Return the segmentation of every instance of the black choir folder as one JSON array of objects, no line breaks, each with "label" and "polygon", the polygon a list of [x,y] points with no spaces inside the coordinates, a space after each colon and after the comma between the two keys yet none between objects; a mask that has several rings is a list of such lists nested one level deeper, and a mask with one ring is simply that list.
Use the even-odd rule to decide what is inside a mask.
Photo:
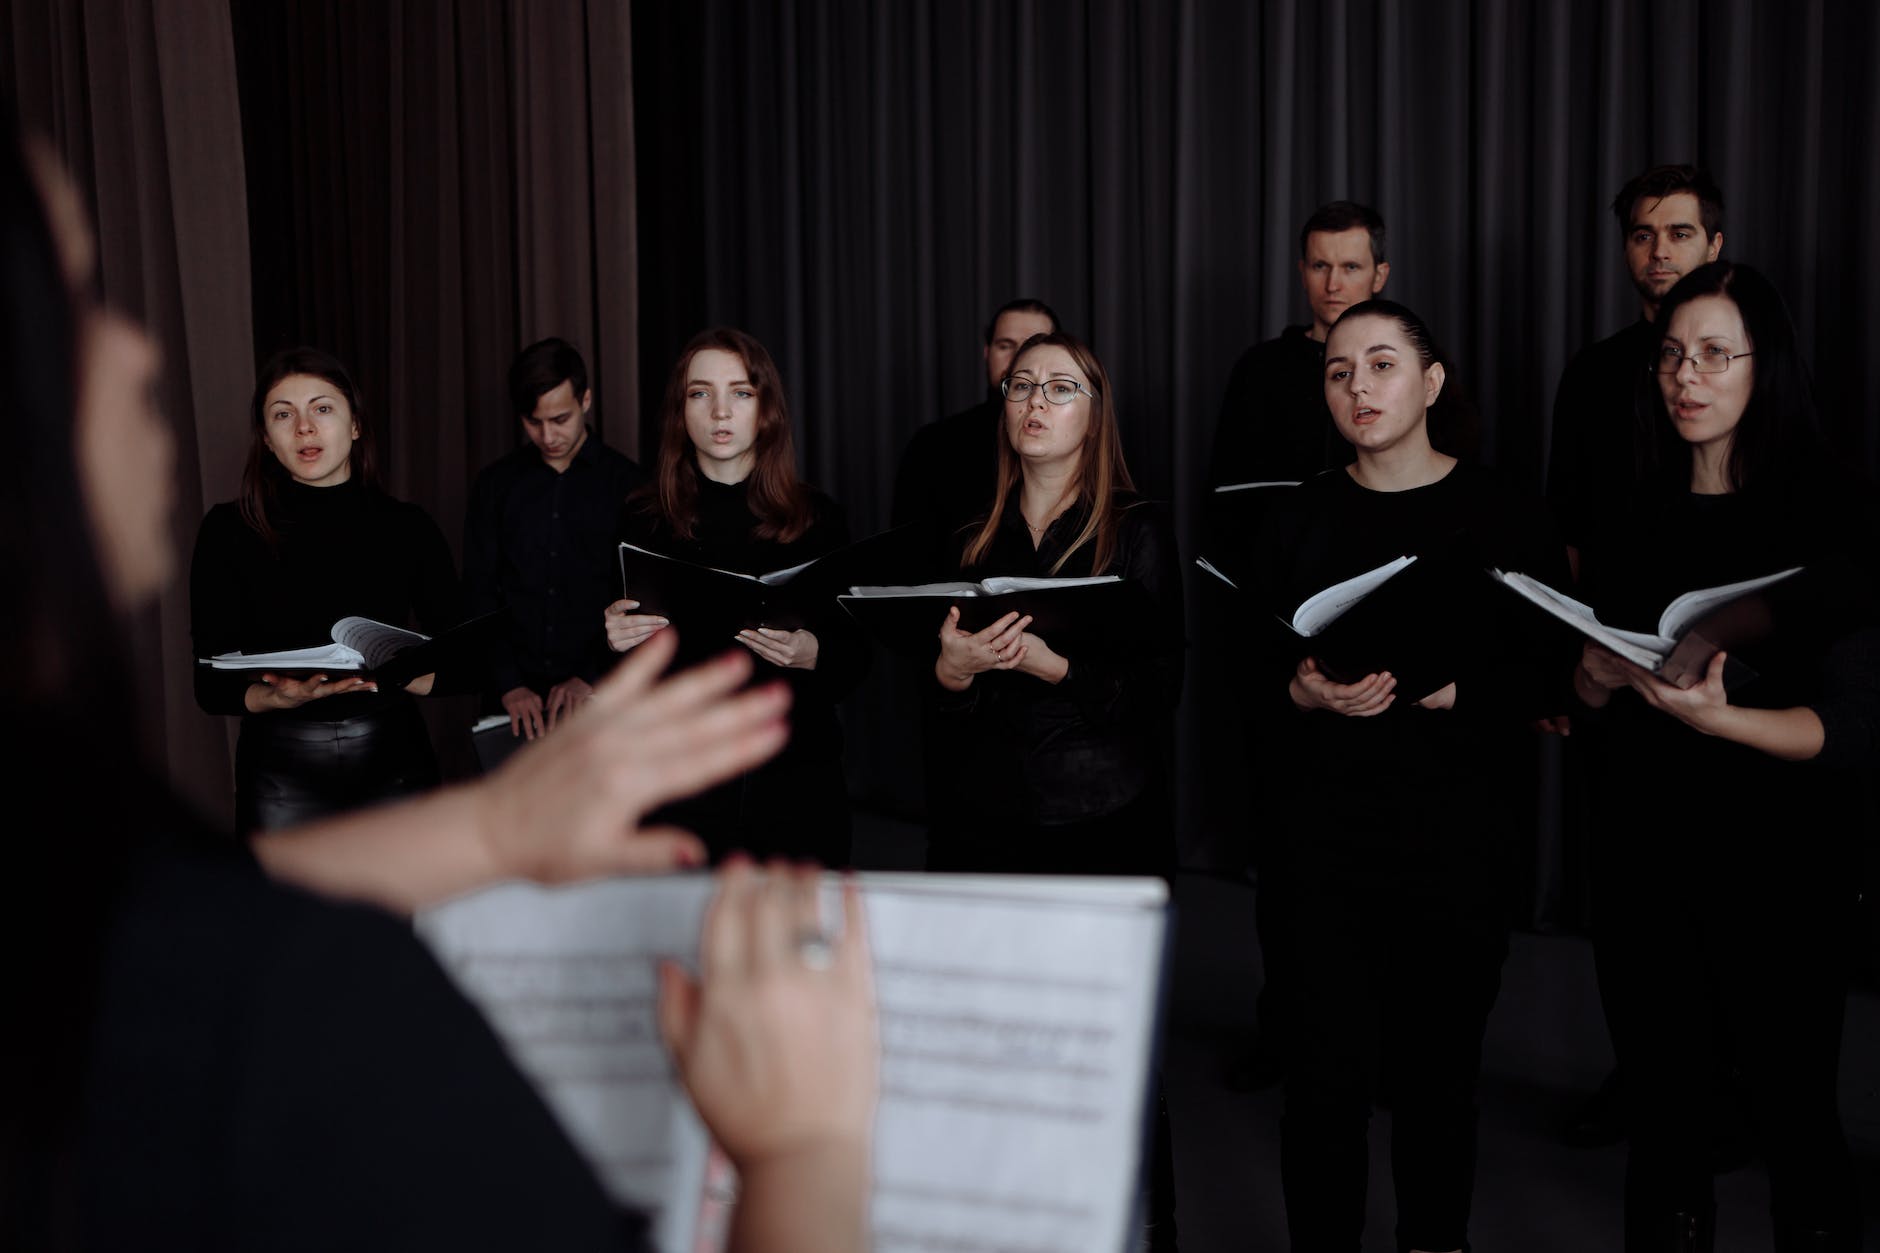
[{"label": "black choir folder", "polygon": [[1682,689],[1701,683],[1714,656],[1727,649],[1725,684],[1732,689],[1755,675],[1735,654],[1737,650],[1767,638],[1772,633],[1774,616],[1767,590],[1802,571],[1800,566],[1758,578],[1686,592],[1672,600],[1660,616],[1655,634],[1618,629],[1603,624],[1590,607],[1525,574],[1490,571],[1493,577],[1538,607],[1606,648]]},{"label": "black choir folder", "polygon": [[419,633],[355,615],[340,619],[330,630],[332,643],[324,646],[250,654],[232,652],[198,660],[200,664],[223,670],[266,671],[301,675],[365,673],[385,685],[398,687],[442,667],[470,663],[507,610],[500,609],[469,620],[433,638]]},{"label": "black choir folder", "polygon": [[961,612],[959,628],[970,633],[984,629],[1011,611],[1034,618],[1028,630],[1062,652],[1086,649],[1111,650],[1141,637],[1149,600],[1140,585],[1112,575],[1080,577],[992,577],[979,582],[946,582],[901,586],[855,586],[838,600],[853,618],[878,639],[896,650],[931,658],[937,648],[938,632],[951,607],[957,605]]},{"label": "black choir folder", "polygon": [[[864,874],[860,877],[873,956],[882,1052],[872,1175],[872,1247],[879,1253],[939,1249],[1134,1253],[1141,1228],[1136,1206],[1142,1172],[1167,928],[1167,886],[1159,879]],[[656,958],[672,956],[696,969],[699,928],[713,885],[707,875],[603,880],[560,888],[508,883],[425,912],[415,925],[459,985],[479,1007],[617,1200],[652,1214],[660,1253],[689,1253],[723,1246],[728,1172],[673,1076],[655,1023]],[[840,929],[839,879],[824,884],[824,923]]]},{"label": "black choir folder", "polygon": [[[1374,673],[1389,672],[1397,681],[1396,692],[1404,705],[1435,693],[1456,679],[1459,647],[1453,622],[1443,611],[1463,594],[1469,573],[1447,555],[1402,556],[1317,591],[1302,600],[1292,612],[1275,615],[1301,642],[1298,657],[1313,656],[1326,677],[1337,683],[1352,684]],[[1195,564],[1230,587],[1243,590],[1243,582],[1208,557],[1201,557]]]},{"label": "black choir folder", "polygon": [[911,541],[911,528],[901,528],[864,539],[792,567],[755,575],[705,566],[624,542],[618,545],[624,597],[641,602],[635,613],[665,616],[686,633],[702,631],[708,638],[758,626],[787,630],[801,629],[848,583],[893,564]]}]

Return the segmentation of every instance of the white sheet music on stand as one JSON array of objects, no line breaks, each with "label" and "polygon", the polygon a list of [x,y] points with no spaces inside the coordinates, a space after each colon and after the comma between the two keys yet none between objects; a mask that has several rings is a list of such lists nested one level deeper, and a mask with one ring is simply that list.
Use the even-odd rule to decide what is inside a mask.
[{"label": "white sheet music on stand", "polygon": [[[875,960],[883,1052],[872,1218],[876,1253],[1022,1248],[1040,1253],[1124,1253],[1137,1247],[1136,1205],[1166,928],[1166,887],[1158,880],[875,874],[861,876]],[[695,962],[698,930],[712,885],[704,875],[606,881],[560,888],[507,884],[429,911],[416,924],[452,975],[481,1007],[616,1197],[656,1215],[656,1241],[664,1253],[697,1253],[717,1237],[699,1222],[714,1209],[705,1196],[708,1139],[674,1080],[659,1040],[653,1011],[657,955]],[[837,880],[826,880],[823,910],[832,927],[840,920]]]}]

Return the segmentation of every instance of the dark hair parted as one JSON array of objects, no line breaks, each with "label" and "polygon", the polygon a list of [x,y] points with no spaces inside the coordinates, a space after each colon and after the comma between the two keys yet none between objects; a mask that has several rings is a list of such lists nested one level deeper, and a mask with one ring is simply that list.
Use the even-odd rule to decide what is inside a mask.
[{"label": "dark hair parted", "polygon": [[693,359],[700,351],[719,350],[738,355],[756,395],[758,410],[754,447],[755,464],[746,482],[747,505],[758,520],[753,537],[787,544],[803,537],[814,519],[810,492],[797,475],[792,430],[779,370],[765,347],[746,331],[720,326],[699,333],[683,348],[670,373],[663,402],[658,465],[652,482],[641,494],[676,537],[690,540],[694,535],[699,491],[697,457],[686,427],[686,401]]},{"label": "dark hair parted", "polygon": [[[1729,299],[1740,312],[1753,357],[1730,364],[1730,370],[1749,368],[1754,372],[1750,396],[1731,438],[1724,471],[1732,491],[1754,490],[1766,484],[1785,484],[1820,467],[1827,454],[1807,370],[1786,305],[1776,288],[1759,270],[1737,262],[1718,260],[1692,270],[1671,289],[1660,303],[1655,326],[1661,344],[1678,309],[1694,300],[1713,295]],[[1648,363],[1641,363],[1638,412],[1651,414],[1648,471],[1665,491],[1689,489],[1692,451],[1670,421],[1659,378]]]},{"label": "dark hair parted", "polygon": [[1060,321],[1057,314],[1047,303],[1035,298],[1024,297],[1008,301],[997,309],[985,327],[984,342],[990,346],[995,336],[998,320],[1007,313],[1034,313],[1045,317],[1050,323],[1051,331],[1055,333],[1060,328]]},{"label": "dark hair parted", "polygon": [[571,383],[577,405],[589,389],[587,369],[583,358],[574,346],[563,339],[551,337],[539,341],[522,350],[512,363],[508,375],[508,389],[513,409],[518,416],[527,416],[533,412],[540,397],[565,382]]},{"label": "dark hair parted", "polygon": [[[1015,373],[1029,352],[1051,345],[1065,349],[1096,395],[1086,399],[1090,410],[1075,484],[1076,498],[1088,511],[1081,531],[1049,571],[1057,575],[1071,554],[1086,544],[1092,544],[1092,573],[1105,574],[1114,557],[1123,505],[1119,497],[1134,494],[1134,485],[1126,465],[1107,374],[1091,348],[1069,333],[1055,332],[1029,337],[1014,356],[1012,366]],[[966,547],[961,558],[962,568],[974,567],[986,558],[1011,495],[1022,479],[1022,462],[1012,445],[1002,411],[998,437],[997,485],[991,511]]]},{"label": "dark hair parted", "polygon": [[1724,229],[1724,209],[1722,193],[1709,173],[1701,167],[1688,164],[1667,164],[1653,167],[1633,177],[1618,192],[1611,205],[1622,237],[1629,233],[1635,221],[1636,208],[1640,200],[1658,201],[1668,196],[1688,192],[1699,200],[1701,223],[1707,237],[1713,238]]},{"label": "dark hair parted", "polygon": [[267,398],[272,389],[285,378],[298,375],[318,378],[334,386],[345,400],[360,434],[353,441],[349,456],[351,479],[370,489],[378,486],[376,446],[358,388],[343,363],[321,350],[305,346],[279,351],[260,367],[251,401],[252,440],[244,467],[238,507],[243,520],[273,548],[278,538],[271,517],[282,488],[292,477],[269,447],[266,436]]},{"label": "dark hair parted", "polygon": [[1445,379],[1441,392],[1426,412],[1426,429],[1432,447],[1438,451],[1464,459],[1473,459],[1478,453],[1479,427],[1476,409],[1451,362],[1437,343],[1426,323],[1414,312],[1402,304],[1384,298],[1372,298],[1347,308],[1335,322],[1334,327],[1364,317],[1384,317],[1397,324],[1409,340],[1423,370],[1438,363],[1444,367]]},{"label": "dark hair parted", "polygon": [[1337,200],[1320,206],[1308,217],[1299,234],[1300,259],[1305,258],[1310,236],[1315,233],[1324,232],[1337,234],[1356,228],[1363,228],[1368,233],[1374,265],[1386,261],[1386,226],[1381,214],[1371,207],[1348,200]]}]

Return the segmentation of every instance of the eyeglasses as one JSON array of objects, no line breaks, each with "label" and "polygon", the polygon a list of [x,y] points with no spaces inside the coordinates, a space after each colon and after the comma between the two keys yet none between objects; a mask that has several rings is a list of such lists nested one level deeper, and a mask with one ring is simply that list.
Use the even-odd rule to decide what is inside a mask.
[{"label": "eyeglasses", "polygon": [[1659,349],[1654,368],[1657,373],[1665,375],[1677,374],[1685,361],[1689,360],[1696,372],[1703,374],[1714,374],[1726,372],[1732,360],[1753,355],[1753,352],[1730,354],[1718,347],[1706,348],[1687,356],[1678,346],[1666,345]]},{"label": "eyeglasses", "polygon": [[1074,380],[1063,378],[1051,379],[1041,383],[1015,377],[1009,377],[1000,383],[1001,393],[1006,400],[1021,403],[1029,400],[1035,389],[1042,388],[1045,399],[1052,405],[1065,405],[1072,402],[1080,392],[1095,401],[1096,394]]}]

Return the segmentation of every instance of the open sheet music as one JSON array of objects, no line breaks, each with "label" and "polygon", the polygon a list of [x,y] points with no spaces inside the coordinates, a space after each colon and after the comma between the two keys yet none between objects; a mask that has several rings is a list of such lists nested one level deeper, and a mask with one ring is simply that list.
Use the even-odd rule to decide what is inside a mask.
[{"label": "open sheet music", "polygon": [[[1694,589],[1673,599],[1660,616],[1655,634],[1614,628],[1600,621],[1592,608],[1534,578],[1518,572],[1491,571],[1491,576],[1530,602],[1620,656],[1684,689],[1701,682],[1715,653],[1756,642],[1772,631],[1772,614],[1762,592],[1802,571],[1799,566],[1773,574],[1717,587]],[[1731,687],[1754,676],[1733,657],[1734,673],[1726,673],[1725,684]]]},{"label": "open sheet music", "polygon": [[[1021,1249],[1044,1253],[1120,1253],[1132,1249],[1166,924],[1166,890],[1160,880],[865,874],[861,879],[874,959],[883,1053],[871,1213],[876,1253]],[[672,1075],[654,1020],[657,956],[695,962],[699,928],[713,884],[704,875],[603,881],[563,888],[508,884],[427,912],[416,923],[447,969],[483,1011],[617,1198],[656,1215],[656,1240],[664,1253],[692,1253],[716,1239],[708,1187],[708,1139]],[[824,913],[832,929],[841,922],[837,880],[825,885]]]}]

